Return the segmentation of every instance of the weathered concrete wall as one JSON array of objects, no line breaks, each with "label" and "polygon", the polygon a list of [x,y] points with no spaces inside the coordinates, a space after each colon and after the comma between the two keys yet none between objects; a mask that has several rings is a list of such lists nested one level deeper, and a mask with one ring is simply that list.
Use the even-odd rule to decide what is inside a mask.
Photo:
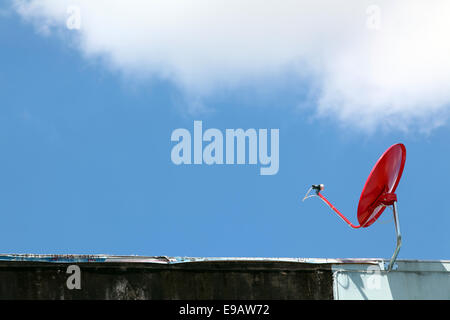
[{"label": "weathered concrete wall", "polygon": [[[169,264],[154,263],[118,262],[93,262],[71,263],[22,261],[0,261],[0,299],[333,299],[333,287],[331,265],[321,264],[268,261],[229,261],[193,262]],[[80,279],[81,289],[68,289],[67,280],[72,274],[66,273],[69,266],[74,264],[80,267]]]},{"label": "weathered concrete wall", "polygon": [[297,258],[201,258],[167,257],[111,256],[61,255],[0,255],[0,299],[133,299],[232,300],[265,300],[276,299],[280,300],[301,299],[450,299],[450,261],[422,261],[398,260],[394,271],[387,272],[385,268],[388,261],[381,259],[319,259]]}]

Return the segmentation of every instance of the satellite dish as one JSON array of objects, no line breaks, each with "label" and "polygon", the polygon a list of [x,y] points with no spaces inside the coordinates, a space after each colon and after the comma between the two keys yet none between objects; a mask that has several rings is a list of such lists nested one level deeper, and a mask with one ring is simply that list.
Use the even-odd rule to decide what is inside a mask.
[{"label": "satellite dish", "polygon": [[[359,225],[354,225],[320,193],[324,190],[324,184],[313,185],[309,190],[303,200],[317,195],[350,226],[354,228],[368,227],[376,221],[387,207],[392,207],[394,217],[397,239],[397,246],[388,266],[388,271],[391,270],[399,252],[401,245],[401,238],[398,215],[397,204],[397,198],[395,191],[398,185],[403,172],[406,158],[406,149],[404,145],[400,143],[392,146],[386,150],[376,163],[369,175],[367,179],[361,194],[358,206],[357,217]],[[314,190],[316,194],[310,195],[311,190]]]}]

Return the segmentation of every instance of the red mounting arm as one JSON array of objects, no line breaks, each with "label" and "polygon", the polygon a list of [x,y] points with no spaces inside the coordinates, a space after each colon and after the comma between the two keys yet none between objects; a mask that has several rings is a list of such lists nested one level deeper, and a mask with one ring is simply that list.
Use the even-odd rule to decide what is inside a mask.
[{"label": "red mounting arm", "polygon": [[326,204],[342,218],[349,226],[356,229],[361,227],[361,225],[356,226],[351,223],[343,214],[339,212],[339,210],[332,205],[320,192],[317,192],[317,194]]}]

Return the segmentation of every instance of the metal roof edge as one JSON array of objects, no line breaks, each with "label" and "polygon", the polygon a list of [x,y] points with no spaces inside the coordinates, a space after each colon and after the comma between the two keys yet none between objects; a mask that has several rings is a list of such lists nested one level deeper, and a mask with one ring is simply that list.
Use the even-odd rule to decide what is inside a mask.
[{"label": "metal roof edge", "polygon": [[[180,257],[158,256],[119,255],[97,254],[93,255],[79,254],[0,254],[0,261],[16,261],[62,263],[77,263],[96,262],[105,263],[109,262],[126,263],[152,263],[169,264],[180,263],[203,262],[235,261],[242,262],[285,262],[300,263],[323,264],[334,264],[338,265],[345,264],[365,264],[376,265],[385,262],[387,259],[379,258],[300,258],[278,257]],[[403,264],[439,263],[446,264],[450,264],[450,260],[397,260],[398,263]]]}]

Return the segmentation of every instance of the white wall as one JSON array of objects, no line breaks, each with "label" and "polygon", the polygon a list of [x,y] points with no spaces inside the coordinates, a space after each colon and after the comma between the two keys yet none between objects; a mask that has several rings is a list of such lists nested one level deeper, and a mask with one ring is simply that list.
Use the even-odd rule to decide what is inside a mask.
[{"label": "white wall", "polygon": [[398,268],[389,272],[384,270],[384,263],[374,264],[335,264],[332,266],[333,276],[333,290],[334,298],[339,300],[358,299],[450,299],[450,261],[397,261]]}]

